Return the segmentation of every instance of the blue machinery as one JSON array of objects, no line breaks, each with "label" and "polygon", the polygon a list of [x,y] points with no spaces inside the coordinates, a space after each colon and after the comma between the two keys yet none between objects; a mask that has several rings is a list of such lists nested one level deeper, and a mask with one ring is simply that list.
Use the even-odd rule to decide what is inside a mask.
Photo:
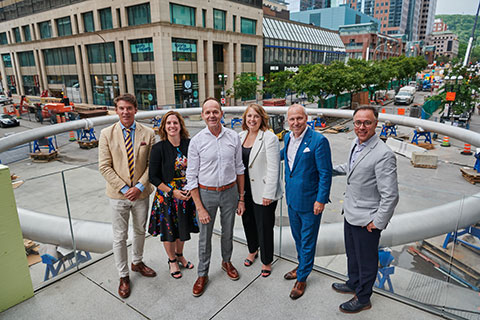
[{"label": "blue machinery", "polygon": [[[381,289],[390,291],[390,292],[394,293],[393,286],[390,277],[390,275],[394,274],[395,267],[390,265],[394,261],[394,257],[391,253],[391,250],[388,248],[381,248],[378,250],[379,262],[379,267],[377,275],[377,280],[375,284],[376,287]],[[388,290],[385,285],[385,284],[388,284]]]},{"label": "blue machinery", "polygon": [[431,133],[428,131],[424,131],[424,130],[420,128],[416,128],[414,131],[414,135],[412,139],[412,143],[414,143],[418,145],[418,139],[423,137],[425,139],[424,142],[427,143],[432,144]]},{"label": "blue machinery", "polygon": [[95,137],[94,129],[92,128],[88,129],[84,129],[78,130],[77,131],[78,140],[83,141],[92,141],[97,140],[96,135]]},{"label": "blue machinery", "polygon": [[48,151],[49,153],[53,152],[57,151],[56,150],[53,144],[53,138],[49,137],[50,138],[45,138],[41,140],[34,140],[33,145],[33,153],[37,152],[41,152],[40,147],[48,147],[49,151]]},{"label": "blue machinery", "polygon": [[396,127],[392,122],[388,121],[386,123],[382,125],[382,130],[380,134],[380,137],[384,136],[385,137],[391,136],[392,135],[397,136]]},{"label": "blue machinery", "polygon": [[455,242],[459,242],[467,246],[480,251],[480,247],[478,246],[458,238],[460,236],[465,234],[469,234],[479,239],[480,239],[480,229],[476,226],[470,226],[461,231],[457,231],[448,233],[445,239],[442,247],[446,250],[448,243],[449,243],[453,241]]},{"label": "blue machinery", "polygon": [[[48,280],[51,277],[56,277],[63,266],[64,272],[78,265],[73,261],[74,257],[74,250],[68,254],[58,259],[49,254],[43,254],[41,257],[42,263],[46,264],[46,268],[44,277],[44,281]],[[77,251],[77,264],[83,263],[91,259],[91,254],[87,251]],[[69,263],[68,268],[66,265],[67,261]]]}]

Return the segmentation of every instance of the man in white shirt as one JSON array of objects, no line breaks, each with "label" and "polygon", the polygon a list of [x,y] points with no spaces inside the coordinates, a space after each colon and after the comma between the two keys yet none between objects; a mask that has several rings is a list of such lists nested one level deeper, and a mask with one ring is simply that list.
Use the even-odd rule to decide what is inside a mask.
[{"label": "man in white shirt", "polygon": [[208,126],[191,139],[188,152],[188,163],[186,175],[187,181],[186,189],[190,190],[197,209],[200,233],[199,238],[199,254],[198,277],[193,288],[193,295],[197,297],[202,295],[208,282],[208,275],[211,253],[211,240],[216,214],[220,206],[220,213],[222,232],[221,242],[222,268],[232,280],[239,280],[239,274],[230,261],[233,248],[233,230],[235,214],[242,215],[245,209],[244,198],[244,169],[241,151],[241,143],[238,135],[235,131],[225,128],[220,124],[223,113],[219,102],[213,98],[207,98],[202,107],[202,118]]}]

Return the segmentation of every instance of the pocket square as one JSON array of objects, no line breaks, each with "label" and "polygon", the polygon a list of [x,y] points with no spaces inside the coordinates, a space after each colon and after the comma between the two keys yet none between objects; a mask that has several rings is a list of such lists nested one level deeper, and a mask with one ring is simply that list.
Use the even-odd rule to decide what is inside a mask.
[{"label": "pocket square", "polygon": [[307,147],[306,147],[303,152],[304,153],[310,152],[311,150]]},{"label": "pocket square", "polygon": [[147,145],[146,142],[142,141],[140,145],[140,146],[144,146]]}]

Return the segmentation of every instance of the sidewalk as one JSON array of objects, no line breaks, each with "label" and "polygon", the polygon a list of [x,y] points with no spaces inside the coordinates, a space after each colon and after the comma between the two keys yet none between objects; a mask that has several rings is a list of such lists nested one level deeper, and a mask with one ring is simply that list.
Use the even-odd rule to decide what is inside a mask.
[{"label": "sidewalk", "polygon": [[[30,319],[202,319],[352,319],[352,315],[342,314],[338,308],[339,304],[349,299],[350,296],[337,293],[330,288],[331,283],[339,280],[315,271],[310,275],[305,295],[295,302],[289,298],[289,293],[294,283],[283,279],[283,274],[295,267],[292,262],[279,258],[274,261],[272,276],[263,279],[259,274],[261,266],[259,259],[249,268],[243,267],[243,259],[247,251],[246,246],[234,241],[234,253],[232,261],[239,271],[241,279],[232,282],[220,268],[220,238],[215,235],[212,242],[212,259],[210,269],[210,281],[202,297],[194,298],[191,292],[197,276],[196,269],[190,270],[182,269],[183,277],[177,281],[169,275],[166,256],[162,245],[157,239],[150,237],[146,242],[144,262],[157,271],[157,278],[144,278],[135,273],[131,274],[132,295],[124,301],[117,296],[118,278],[111,255],[37,292],[34,297],[1,313],[0,318],[7,320]],[[367,319],[436,319],[440,317],[377,294],[372,297],[373,308],[353,316],[358,320]],[[196,264],[197,260],[196,251],[197,235],[185,246],[185,256]]]}]

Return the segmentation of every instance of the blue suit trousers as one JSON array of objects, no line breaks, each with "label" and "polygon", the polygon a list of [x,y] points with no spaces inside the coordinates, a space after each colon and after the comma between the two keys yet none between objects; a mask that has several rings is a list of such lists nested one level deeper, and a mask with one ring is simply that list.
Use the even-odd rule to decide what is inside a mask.
[{"label": "blue suit trousers", "polygon": [[317,241],[321,219],[321,214],[317,215],[313,215],[313,211],[309,212],[300,212],[296,211],[289,206],[288,207],[288,212],[291,231],[296,244],[297,256],[299,263],[297,271],[297,281],[304,282],[312,271],[314,262]]}]

